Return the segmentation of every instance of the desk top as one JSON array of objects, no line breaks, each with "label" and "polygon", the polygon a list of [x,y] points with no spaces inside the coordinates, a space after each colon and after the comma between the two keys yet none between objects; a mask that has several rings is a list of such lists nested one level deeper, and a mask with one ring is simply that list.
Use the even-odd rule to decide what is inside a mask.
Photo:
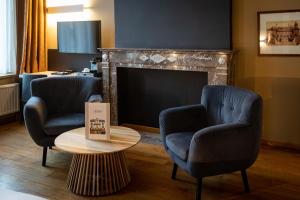
[{"label": "desk top", "polygon": [[67,152],[78,154],[94,154],[109,153],[121,151],[125,150],[133,146],[139,142],[141,138],[140,134],[136,131],[132,129],[126,127],[116,126],[110,126],[110,140],[106,141],[89,140],[85,138],[85,127],[80,128],[71,130],[64,133],[58,136],[55,140],[55,145],[57,148]]},{"label": "desk top", "polygon": [[[45,71],[43,72],[30,73],[30,74],[43,75],[47,75],[47,77],[60,77],[64,76],[62,77],[67,76],[92,76],[90,77],[95,76],[91,73],[77,72],[73,72],[69,74],[61,75],[57,74],[53,74],[51,73],[55,73],[59,71]],[[23,74],[19,74],[19,78],[22,78],[23,76]]]}]

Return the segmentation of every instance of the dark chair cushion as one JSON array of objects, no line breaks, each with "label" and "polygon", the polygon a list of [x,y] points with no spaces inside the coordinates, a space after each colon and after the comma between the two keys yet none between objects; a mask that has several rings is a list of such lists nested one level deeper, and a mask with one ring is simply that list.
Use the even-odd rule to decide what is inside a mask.
[{"label": "dark chair cushion", "polygon": [[169,149],[182,160],[186,161],[188,157],[189,149],[192,137],[193,137],[194,133],[192,132],[180,132],[178,133],[173,133],[166,136],[166,144]]},{"label": "dark chair cushion", "polygon": [[67,114],[60,114],[48,116],[48,118],[44,128],[47,135],[60,135],[60,134],[69,130],[77,128],[82,127],[85,125],[85,117],[84,113],[71,113]]}]

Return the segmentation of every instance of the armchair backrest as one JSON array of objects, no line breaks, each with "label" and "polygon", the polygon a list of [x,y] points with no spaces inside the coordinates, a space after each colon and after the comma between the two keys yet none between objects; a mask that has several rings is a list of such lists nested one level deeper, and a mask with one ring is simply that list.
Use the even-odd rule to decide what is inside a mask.
[{"label": "armchair backrest", "polygon": [[31,88],[32,96],[36,96],[42,98],[46,105],[49,114],[67,113],[78,112],[84,113],[84,104],[92,94],[101,94],[101,82],[100,78],[75,76],[76,77],[53,77],[36,79],[31,82]]},{"label": "armchair backrest", "polygon": [[48,76],[44,74],[36,74],[24,73],[22,76],[22,95],[21,99],[23,104],[24,104],[30,99],[31,95],[31,90],[30,85],[32,80],[39,78],[43,78]]},{"label": "armchair backrest", "polygon": [[201,102],[206,108],[207,112],[207,118],[209,126],[227,123],[235,123],[239,122],[243,123],[247,123],[260,129],[262,121],[262,100],[260,96],[255,93],[251,91],[235,87],[229,86],[205,86],[202,93]]}]

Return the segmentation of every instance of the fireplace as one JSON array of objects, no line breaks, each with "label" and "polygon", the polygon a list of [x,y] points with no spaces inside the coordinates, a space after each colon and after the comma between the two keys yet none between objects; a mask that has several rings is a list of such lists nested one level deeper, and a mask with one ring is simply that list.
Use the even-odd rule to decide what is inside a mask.
[{"label": "fireplace", "polygon": [[[127,123],[157,127],[158,113],[163,109],[169,107],[191,104],[200,102],[201,92],[203,85],[233,84],[233,78],[234,68],[233,61],[234,53],[229,51],[182,50],[141,49],[99,49],[102,55],[103,88],[104,102],[111,102],[111,123],[115,125],[126,122]],[[174,88],[180,91],[177,93],[171,90]],[[154,101],[149,101],[149,99],[144,99],[152,97]],[[155,82],[158,78],[161,84]],[[194,87],[194,91],[190,90]]]},{"label": "fireplace", "polygon": [[146,69],[130,68],[117,68],[117,84],[118,106],[117,104],[118,112],[118,123],[121,124],[125,123],[128,124],[135,124],[153,127],[158,127],[158,118],[160,111],[167,108],[200,103],[201,97],[201,93],[203,86],[207,84],[207,72],[201,72],[181,71],[171,70]]}]

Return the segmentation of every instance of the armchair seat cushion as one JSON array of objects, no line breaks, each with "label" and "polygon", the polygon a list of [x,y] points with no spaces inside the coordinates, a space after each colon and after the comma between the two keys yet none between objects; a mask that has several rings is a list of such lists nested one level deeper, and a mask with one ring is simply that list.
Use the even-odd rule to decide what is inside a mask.
[{"label": "armchair seat cushion", "polygon": [[60,135],[60,134],[69,130],[77,128],[82,127],[85,125],[85,117],[84,113],[69,113],[67,114],[60,114],[52,115],[48,116],[48,118],[44,127],[45,133],[48,135],[55,136]]},{"label": "armchair seat cushion", "polygon": [[173,133],[166,136],[166,144],[170,151],[176,155],[176,156],[185,161],[187,160],[190,146],[191,140],[194,134],[194,132],[180,132],[178,133]]}]

